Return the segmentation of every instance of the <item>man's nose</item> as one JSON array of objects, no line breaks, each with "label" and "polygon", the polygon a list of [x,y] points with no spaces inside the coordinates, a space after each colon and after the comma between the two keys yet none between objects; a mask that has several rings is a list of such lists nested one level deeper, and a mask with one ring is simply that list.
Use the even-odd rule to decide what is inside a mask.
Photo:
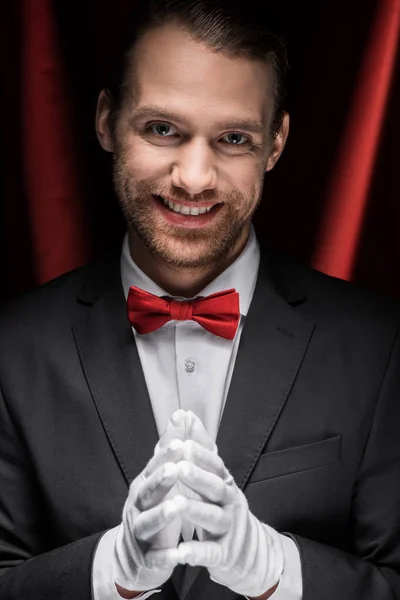
[{"label": "man's nose", "polygon": [[213,158],[214,153],[203,142],[193,142],[180,149],[180,152],[173,165],[171,173],[171,181],[173,185],[182,188],[187,192],[192,195],[201,193],[207,189],[215,189],[217,182],[217,173]]}]

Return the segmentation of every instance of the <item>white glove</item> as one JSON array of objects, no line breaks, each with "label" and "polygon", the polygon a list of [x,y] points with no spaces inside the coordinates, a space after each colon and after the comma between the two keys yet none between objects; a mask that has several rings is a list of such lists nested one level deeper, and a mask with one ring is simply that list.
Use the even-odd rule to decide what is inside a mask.
[{"label": "white glove", "polygon": [[[205,444],[205,447],[214,452],[217,452],[217,448],[215,443],[208,435],[204,436],[204,426],[202,426],[201,420],[191,411],[182,411],[185,416],[185,440],[189,440],[189,439],[201,441]],[[174,487],[171,491],[171,496],[174,496],[178,494],[188,499],[193,499],[201,502],[202,500],[200,495],[185,485],[178,479]],[[188,520],[183,516],[182,520],[181,533],[184,541],[192,540],[195,527],[192,521]],[[190,453],[189,446],[186,446],[186,460],[190,460],[189,455]],[[198,430],[198,423],[200,423],[203,429]]]},{"label": "white glove", "polygon": [[179,544],[178,548],[159,555],[159,560],[174,561],[192,566],[199,565],[207,567],[212,580],[229,588],[239,594],[252,597],[261,595],[277,584],[283,570],[284,556],[280,534],[267,525],[262,523],[250,512],[247,500],[242,491],[236,485],[232,476],[217,453],[215,444],[209,437],[201,421],[192,413],[191,429],[186,433],[193,438],[183,444],[183,460],[177,464],[179,481],[202,497],[203,503],[186,498],[185,518],[191,520],[197,527],[199,541],[192,541]]},{"label": "white glove", "polygon": [[158,556],[158,549],[177,548],[182,522],[182,514],[185,509],[185,500],[173,489],[177,480],[177,462],[183,458],[183,443],[186,433],[185,411],[179,410],[173,414],[162,437],[156,446],[153,456],[145,468],[130,485],[129,493],[123,511],[122,520],[117,533],[112,560],[112,581],[125,589],[135,591],[149,590],[160,586],[171,576],[173,569],[178,563],[170,558],[164,565],[159,558],[155,567],[153,562],[147,563],[147,558],[152,556],[153,551]]}]

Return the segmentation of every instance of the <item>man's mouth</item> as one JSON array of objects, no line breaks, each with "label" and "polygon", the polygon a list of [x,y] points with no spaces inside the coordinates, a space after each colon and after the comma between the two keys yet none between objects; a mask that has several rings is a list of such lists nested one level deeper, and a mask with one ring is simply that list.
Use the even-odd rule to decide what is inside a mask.
[{"label": "man's mouth", "polygon": [[165,197],[158,195],[153,195],[157,200],[162,203],[171,210],[177,213],[185,215],[196,216],[208,213],[209,212],[221,205],[221,203],[212,203],[214,204],[206,203],[196,203],[196,205],[193,203],[180,203]]}]

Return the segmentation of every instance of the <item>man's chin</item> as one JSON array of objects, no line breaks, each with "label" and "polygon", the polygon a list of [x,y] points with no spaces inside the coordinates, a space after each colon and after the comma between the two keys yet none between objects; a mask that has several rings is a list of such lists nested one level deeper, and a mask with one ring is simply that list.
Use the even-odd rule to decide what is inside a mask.
[{"label": "man's chin", "polygon": [[179,249],[163,248],[158,247],[153,249],[152,253],[155,258],[160,264],[164,264],[167,268],[175,270],[181,269],[188,270],[193,270],[206,269],[214,265],[220,258],[210,254],[209,248],[207,252],[187,252],[187,247],[185,251],[179,251]]},{"label": "man's chin", "polygon": [[131,234],[138,244],[144,249],[159,263],[170,269],[201,270],[206,270],[227,259],[231,246],[226,246],[226,238],[223,246],[215,243],[218,239],[216,231],[210,229],[196,230],[159,226],[155,223],[153,228],[135,227],[131,221]]}]

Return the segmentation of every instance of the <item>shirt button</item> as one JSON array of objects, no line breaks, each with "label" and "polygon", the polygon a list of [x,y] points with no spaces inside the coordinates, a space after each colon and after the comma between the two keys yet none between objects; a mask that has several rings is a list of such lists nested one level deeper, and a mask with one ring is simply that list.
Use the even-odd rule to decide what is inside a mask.
[{"label": "shirt button", "polygon": [[196,364],[194,359],[190,358],[189,358],[185,360],[185,368],[186,372],[191,373],[193,373],[195,369]]}]

